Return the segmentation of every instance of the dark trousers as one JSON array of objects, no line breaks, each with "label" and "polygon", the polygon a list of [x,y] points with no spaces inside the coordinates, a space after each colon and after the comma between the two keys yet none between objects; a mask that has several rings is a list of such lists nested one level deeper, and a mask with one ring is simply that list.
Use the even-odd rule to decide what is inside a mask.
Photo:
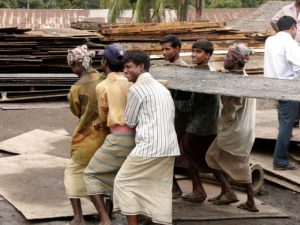
[{"label": "dark trousers", "polygon": [[298,115],[299,109],[299,104],[298,102],[286,101],[279,101],[278,108],[278,109],[279,131],[276,143],[273,161],[273,164],[281,166],[285,166],[289,163],[289,159],[288,152],[290,140],[292,134],[293,126],[294,122]]}]

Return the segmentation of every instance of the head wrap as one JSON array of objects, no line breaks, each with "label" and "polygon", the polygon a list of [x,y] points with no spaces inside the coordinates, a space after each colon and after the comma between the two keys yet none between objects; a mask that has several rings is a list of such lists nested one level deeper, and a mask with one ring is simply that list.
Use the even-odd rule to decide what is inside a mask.
[{"label": "head wrap", "polygon": [[231,46],[228,49],[227,55],[225,56],[225,60],[227,61],[229,60],[236,64],[239,62],[241,62],[246,63],[249,59],[250,54],[252,53],[250,49],[246,46],[243,44],[235,44]]},{"label": "head wrap", "polygon": [[68,50],[67,61],[68,61],[68,65],[70,65],[75,62],[76,63],[82,63],[82,66],[87,70],[88,70],[92,62],[92,58],[95,57],[95,52],[93,51],[88,50],[87,46],[86,45],[82,45],[70,50]]}]

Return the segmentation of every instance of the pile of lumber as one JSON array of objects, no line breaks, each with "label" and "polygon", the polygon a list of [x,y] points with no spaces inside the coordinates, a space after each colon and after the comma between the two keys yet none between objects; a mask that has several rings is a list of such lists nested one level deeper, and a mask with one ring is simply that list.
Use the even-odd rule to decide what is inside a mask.
[{"label": "pile of lumber", "polygon": [[[72,29],[47,29],[40,31],[25,32],[25,30],[14,28],[4,28],[0,30],[0,73],[22,73],[26,72],[41,73],[49,72],[58,73],[68,73],[72,72],[67,64],[66,58],[67,50],[86,43],[89,42],[99,44],[101,40],[101,37],[98,33],[94,32],[81,31]],[[96,57],[94,61],[95,65],[100,64],[100,58]],[[91,49],[98,49],[100,48],[91,46]]]},{"label": "pile of lumber", "polygon": [[[30,31],[27,29],[19,29],[15,27],[0,28],[0,102],[9,102],[42,100],[65,99],[72,84],[78,80],[77,76],[73,74],[71,68],[67,64],[67,55],[68,49],[72,49],[80,45],[90,43],[89,48],[93,50],[100,50],[101,35],[96,32],[81,31],[73,29],[46,29],[39,31]],[[95,69],[100,67],[100,57],[96,56],[93,61]]]},{"label": "pile of lumber", "polygon": [[40,74],[33,74],[23,73],[21,74],[0,74],[0,102],[11,102],[31,100],[38,100],[42,99],[44,100],[63,99],[65,100],[70,88],[70,86],[78,80],[78,77],[74,74],[48,74],[44,73]]},{"label": "pile of lumber", "polygon": [[250,32],[241,32],[238,30],[225,27],[225,23],[209,22],[204,21],[202,22],[186,22],[164,23],[152,23],[130,24],[102,25],[99,31],[102,36],[103,34],[102,42],[106,43],[108,42],[119,43],[127,49],[134,49],[138,48],[146,51],[150,54],[160,54],[160,47],[159,40],[167,34],[175,34],[183,41],[182,52],[187,52],[191,51],[192,43],[199,39],[208,39],[214,43],[215,49],[222,50],[227,49],[229,45],[235,42],[245,42],[249,47],[256,48],[263,48],[264,41],[267,36],[262,34],[254,34]]}]

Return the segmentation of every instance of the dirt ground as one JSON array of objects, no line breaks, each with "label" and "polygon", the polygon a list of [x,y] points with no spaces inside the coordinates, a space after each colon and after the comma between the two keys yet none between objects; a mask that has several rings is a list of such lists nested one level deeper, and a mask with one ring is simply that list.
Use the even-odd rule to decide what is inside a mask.
[{"label": "dirt ground", "polygon": [[[41,109],[11,110],[0,110],[0,141],[2,141],[20,134],[36,129],[42,129],[51,131],[57,129],[65,129],[70,133],[71,133],[76,123],[76,118],[70,113],[68,108],[43,108]],[[257,198],[274,207],[281,209],[290,216],[290,218],[262,219],[248,219],[212,221],[175,221],[174,224],[181,225],[196,225],[200,224],[211,225],[235,225],[239,224],[246,225],[281,225],[300,224],[300,216],[299,212],[300,204],[300,194],[288,190],[269,183],[266,183],[263,187],[263,195],[257,197]],[[68,220],[67,218],[53,220],[27,221],[16,209],[0,196],[0,225],[28,225],[32,224],[37,225],[59,225],[66,224]],[[87,225],[94,225],[98,224],[98,218],[91,216],[87,218]],[[8,157],[8,154],[0,152],[0,157]]]}]

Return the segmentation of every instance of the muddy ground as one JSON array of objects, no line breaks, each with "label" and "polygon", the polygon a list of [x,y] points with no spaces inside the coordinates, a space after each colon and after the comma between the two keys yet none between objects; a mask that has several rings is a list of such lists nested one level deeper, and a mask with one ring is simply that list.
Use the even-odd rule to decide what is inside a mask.
[{"label": "muddy ground", "polygon": [[[0,141],[2,141],[20,134],[36,129],[42,129],[51,131],[57,129],[65,129],[70,133],[71,133],[76,122],[76,118],[71,115],[68,108],[44,108],[42,109],[10,110],[0,110]],[[249,219],[210,221],[192,221],[175,221],[174,224],[183,225],[201,225],[199,224],[212,225],[281,225],[300,224],[300,215],[299,211],[300,207],[300,195],[298,194],[270,183],[266,183],[263,187],[262,195],[256,197],[259,199],[270,205],[281,209],[290,216],[290,218],[262,219]],[[68,219],[66,218],[53,220],[27,221],[16,209],[0,196],[0,225],[29,225],[33,224],[38,225],[62,225],[67,223]],[[94,216],[87,217],[87,225],[94,225],[98,224],[98,218]],[[7,157],[10,155],[0,152],[0,157]]]}]

